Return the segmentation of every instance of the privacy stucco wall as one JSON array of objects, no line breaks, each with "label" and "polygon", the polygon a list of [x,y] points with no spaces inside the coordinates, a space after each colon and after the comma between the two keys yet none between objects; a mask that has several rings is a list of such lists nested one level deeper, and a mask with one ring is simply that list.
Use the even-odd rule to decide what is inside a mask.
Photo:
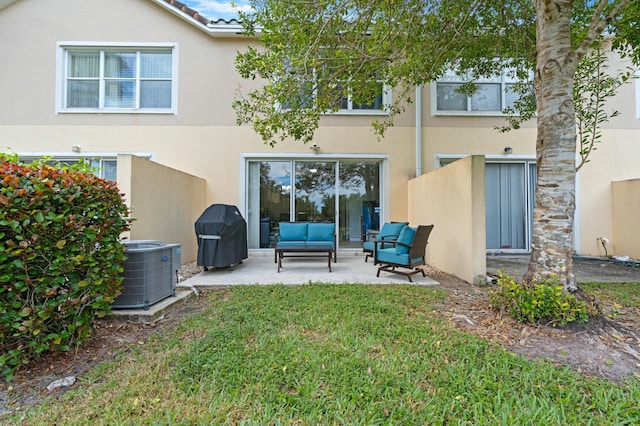
[{"label": "privacy stucco wall", "polygon": [[611,183],[612,201],[613,230],[611,242],[613,253],[622,256],[629,256],[635,259],[640,259],[640,247],[638,243],[640,240],[640,222],[638,219],[638,212],[640,212],[640,179],[634,179],[632,180],[615,182]]},{"label": "privacy stucco wall", "polygon": [[441,270],[459,277],[469,282],[474,282],[477,276],[486,274],[486,240],[485,181],[484,160],[483,156],[470,156],[446,166],[410,180],[408,184],[409,221],[412,226],[435,224],[427,248],[427,263]]},{"label": "privacy stucco wall", "polygon": [[[619,236],[615,236],[615,228],[619,228],[618,219],[620,212],[615,213],[612,209],[613,204],[612,182],[636,179],[640,177],[640,146],[637,132],[631,129],[603,130],[602,142],[597,145],[597,150],[592,152],[589,162],[578,172],[578,182],[577,199],[578,211],[577,224],[580,254],[591,255],[605,255],[604,250],[596,238],[604,237],[610,240],[609,254],[620,255],[629,255],[628,249],[621,250],[625,245],[618,245]],[[635,252],[640,251],[640,239],[636,238],[633,242]],[[631,210],[628,214],[637,216],[638,210]]]},{"label": "privacy stucco wall", "polygon": [[205,180],[142,158],[130,155],[119,155],[117,167],[119,189],[123,192],[134,219],[129,236],[130,240],[158,240],[164,243],[179,243],[182,249],[181,260],[182,264],[197,260],[197,242],[194,229],[194,223],[206,207],[205,200]]}]

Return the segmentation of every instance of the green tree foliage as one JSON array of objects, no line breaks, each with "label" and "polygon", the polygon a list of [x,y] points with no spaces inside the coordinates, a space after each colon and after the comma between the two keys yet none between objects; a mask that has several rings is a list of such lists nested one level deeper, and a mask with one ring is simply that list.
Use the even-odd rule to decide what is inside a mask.
[{"label": "green tree foliage", "polygon": [[115,184],[85,172],[54,168],[43,164],[21,165],[13,159],[0,155],[0,375],[10,378],[15,370],[47,351],[68,350],[72,345],[81,343],[88,337],[94,316],[103,316],[110,312],[110,305],[121,290],[124,253],[119,237],[129,226],[128,210]]}]

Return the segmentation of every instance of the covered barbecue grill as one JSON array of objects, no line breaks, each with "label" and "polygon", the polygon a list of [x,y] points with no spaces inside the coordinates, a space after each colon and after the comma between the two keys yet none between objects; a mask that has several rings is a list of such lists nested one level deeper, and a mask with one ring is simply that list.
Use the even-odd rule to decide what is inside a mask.
[{"label": "covered barbecue grill", "polygon": [[240,263],[248,257],[247,238],[247,223],[236,206],[221,204],[213,204],[204,211],[195,223],[195,231],[198,241],[197,266],[204,266],[205,271],[210,266],[219,268],[232,266]]}]

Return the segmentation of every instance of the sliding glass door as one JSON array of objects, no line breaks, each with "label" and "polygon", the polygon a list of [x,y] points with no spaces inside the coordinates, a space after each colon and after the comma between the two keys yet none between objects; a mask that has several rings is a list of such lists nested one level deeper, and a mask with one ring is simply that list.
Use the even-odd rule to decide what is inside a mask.
[{"label": "sliding glass door", "polygon": [[486,245],[488,251],[528,251],[530,246],[532,223],[532,211],[534,200],[536,171],[534,162],[512,162],[508,163],[486,163]]},{"label": "sliding glass door", "polygon": [[311,161],[303,159],[299,160],[248,161],[248,220],[249,248],[273,248],[279,229],[279,222],[287,221],[330,222],[336,224],[339,248],[361,248],[367,230],[371,229],[375,230],[379,229],[380,207],[380,161],[338,160]]}]

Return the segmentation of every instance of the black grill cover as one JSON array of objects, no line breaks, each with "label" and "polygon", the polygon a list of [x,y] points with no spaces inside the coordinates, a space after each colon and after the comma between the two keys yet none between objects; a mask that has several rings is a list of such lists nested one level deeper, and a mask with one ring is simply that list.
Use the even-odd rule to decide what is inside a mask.
[{"label": "black grill cover", "polygon": [[221,204],[213,204],[204,211],[195,223],[195,232],[198,239],[198,247],[197,266],[227,267],[239,263],[248,257],[247,238],[247,223],[236,206]]}]

